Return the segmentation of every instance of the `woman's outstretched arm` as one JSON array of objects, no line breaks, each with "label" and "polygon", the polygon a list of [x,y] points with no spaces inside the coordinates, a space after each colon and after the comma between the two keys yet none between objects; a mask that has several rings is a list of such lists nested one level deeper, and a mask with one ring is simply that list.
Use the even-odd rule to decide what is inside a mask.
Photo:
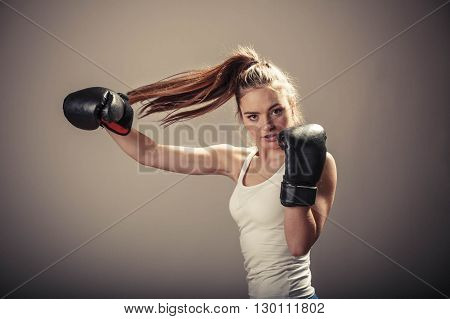
[{"label": "woman's outstretched arm", "polygon": [[177,173],[197,175],[204,175],[209,174],[230,176],[232,171],[234,146],[227,144],[219,144],[206,147],[189,147],[159,144],[149,137],[133,128],[128,135],[122,136],[106,130],[113,139],[125,153],[138,162],[143,165]]},{"label": "woman's outstretched arm", "polygon": [[159,144],[147,136],[132,128],[133,116],[133,110],[130,105],[127,96],[102,87],[92,87],[70,93],[63,101],[63,110],[66,117],[71,124],[83,130],[94,130],[100,127],[105,127],[106,131],[127,155],[143,165],[178,173],[202,175],[207,174],[225,175],[233,178],[233,165],[236,161],[232,160],[241,153],[242,149],[226,144],[221,144],[204,147],[187,147]]}]

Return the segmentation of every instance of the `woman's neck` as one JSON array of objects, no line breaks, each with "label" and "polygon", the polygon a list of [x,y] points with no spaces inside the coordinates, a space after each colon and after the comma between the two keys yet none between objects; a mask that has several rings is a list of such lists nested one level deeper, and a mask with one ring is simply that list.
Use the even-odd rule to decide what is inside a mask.
[{"label": "woman's neck", "polygon": [[277,149],[266,149],[258,148],[258,150],[255,156],[261,165],[265,168],[269,168],[274,169],[278,168],[284,163],[285,159],[285,154],[283,150],[281,148]]}]

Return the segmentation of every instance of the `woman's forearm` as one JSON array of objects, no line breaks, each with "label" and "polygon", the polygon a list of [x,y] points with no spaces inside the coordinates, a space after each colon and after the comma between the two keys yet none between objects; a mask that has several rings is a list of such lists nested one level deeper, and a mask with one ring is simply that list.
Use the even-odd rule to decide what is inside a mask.
[{"label": "woman's forearm", "polygon": [[296,207],[284,207],[284,223],[285,235],[288,247],[292,255],[297,256],[305,255],[310,249],[316,240],[316,223],[310,207],[303,207],[300,206]]},{"label": "woman's forearm", "polygon": [[132,128],[129,134],[125,136],[119,135],[112,132],[108,130],[105,130],[113,139],[125,153],[138,162],[143,164],[145,156],[148,156],[150,152],[156,148],[157,143],[147,136],[136,130],[137,129]]}]

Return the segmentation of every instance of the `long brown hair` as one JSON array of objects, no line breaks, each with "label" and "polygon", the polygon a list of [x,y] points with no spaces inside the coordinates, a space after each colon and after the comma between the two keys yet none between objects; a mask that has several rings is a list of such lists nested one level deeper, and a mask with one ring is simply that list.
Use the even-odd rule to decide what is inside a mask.
[{"label": "long brown hair", "polygon": [[[240,101],[246,89],[265,87],[270,87],[275,83],[281,83],[287,94],[289,102],[296,111],[297,119],[303,123],[303,118],[298,107],[298,93],[289,75],[282,71],[271,62],[259,57],[255,50],[248,46],[239,46],[225,61],[218,65],[199,70],[190,70],[173,75],[154,83],[137,88],[127,93],[130,103],[145,102],[138,112],[138,118],[142,118],[156,112],[169,112],[161,121],[163,126],[168,126],[176,122],[191,119],[212,111],[225,103],[235,95],[238,108],[236,114],[241,120]],[[180,111],[184,108],[202,103],[211,102],[206,105],[192,110]]]}]

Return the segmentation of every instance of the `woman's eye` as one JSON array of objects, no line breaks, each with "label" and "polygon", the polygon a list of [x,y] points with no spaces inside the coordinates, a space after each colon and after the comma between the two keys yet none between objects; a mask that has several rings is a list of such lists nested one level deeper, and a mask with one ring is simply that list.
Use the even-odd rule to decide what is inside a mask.
[{"label": "woman's eye", "polygon": [[283,109],[281,108],[277,108],[273,110],[274,114],[276,115],[280,115],[283,111]]},{"label": "woman's eye", "polygon": [[256,120],[256,115],[251,115],[247,117],[249,118],[248,119],[252,121]]}]

